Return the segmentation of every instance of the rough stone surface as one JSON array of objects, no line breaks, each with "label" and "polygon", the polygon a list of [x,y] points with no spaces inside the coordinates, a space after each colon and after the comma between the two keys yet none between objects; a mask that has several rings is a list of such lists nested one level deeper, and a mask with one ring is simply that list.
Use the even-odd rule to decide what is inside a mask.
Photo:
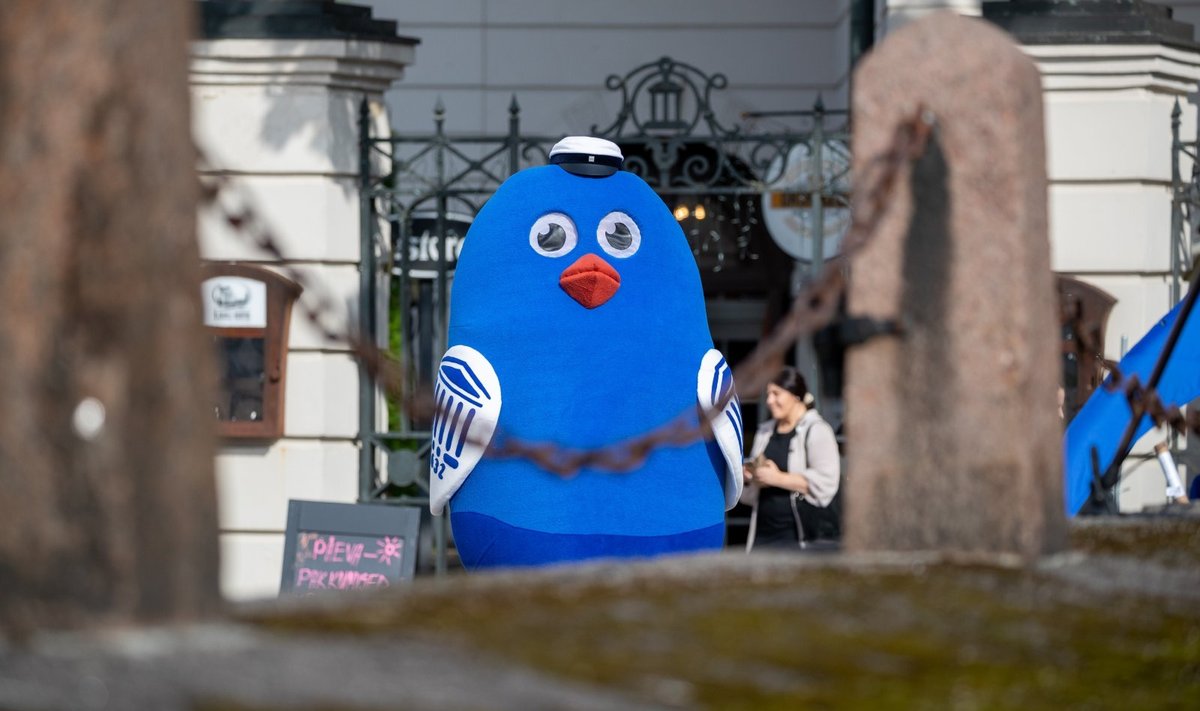
[{"label": "rough stone surface", "polygon": [[907,25],[884,41],[856,70],[853,101],[854,167],[858,190],[866,190],[899,125],[924,110],[937,121],[924,154],[898,180],[872,241],[853,261],[848,305],[851,314],[898,319],[906,333],[900,338],[878,338],[851,350],[847,360],[847,430],[852,443],[848,455],[846,546],[848,551],[923,550],[1016,554],[1026,560],[1062,549],[1065,539],[1060,457],[1061,428],[1054,398],[1059,379],[1057,313],[1048,250],[1044,135],[1040,79],[1035,67],[1003,32],[980,21],[942,12]]},{"label": "rough stone surface", "polygon": [[399,635],[372,638],[269,634],[243,625],[210,625],[181,628],[154,628],[96,635],[65,634],[40,641],[33,653],[0,653],[0,708],[25,710],[150,709],[157,711],[242,711],[276,709],[574,709],[622,711],[657,707],[593,686],[556,680],[493,655]]},{"label": "rough stone surface", "polygon": [[1200,693],[1200,518],[1192,515],[1076,521],[1070,528],[1070,551],[1027,566],[1006,564],[1010,556],[953,556],[928,552],[707,554],[631,564],[624,562],[417,580],[413,585],[374,594],[295,598],[236,608],[223,624],[37,634],[20,646],[0,646],[0,710],[153,709],[157,711],[237,711],[390,709],[887,708],[1174,708]]}]

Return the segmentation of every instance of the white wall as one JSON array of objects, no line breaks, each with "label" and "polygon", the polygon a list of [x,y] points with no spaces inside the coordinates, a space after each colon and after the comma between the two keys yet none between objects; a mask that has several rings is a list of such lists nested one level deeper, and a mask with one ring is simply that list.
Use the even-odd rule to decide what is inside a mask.
[{"label": "white wall", "polygon": [[586,132],[594,124],[610,124],[619,107],[619,97],[603,87],[610,74],[624,75],[639,65],[667,56],[693,65],[706,74],[725,73],[730,85],[713,98],[720,122],[734,126],[744,111],[809,109],[820,92],[829,108],[845,108],[849,65],[849,0],[656,0],[440,0],[358,0],[373,6],[376,17],[398,20],[400,33],[421,38],[418,62],[408,71],[406,80],[387,95],[395,127],[404,132],[431,132],[432,110],[439,96],[446,106],[446,128],[453,132],[507,132],[508,107],[514,93],[521,105],[522,132],[550,136]]},{"label": "white wall", "polygon": [[[382,93],[412,60],[412,49],[402,45],[338,41],[220,40],[193,44],[193,129],[209,175],[221,174],[230,181],[214,209],[201,210],[199,236],[202,257],[208,260],[254,262],[300,279],[307,289],[292,313],[288,343],[284,437],[268,442],[225,440],[216,457],[223,593],[231,599],[270,597],[278,593],[289,499],[355,502],[358,494],[358,366],[345,341],[327,340],[304,313],[304,304],[322,310],[324,326],[343,334],[357,319],[359,273],[358,112],[362,96],[373,98],[372,119],[378,131],[387,125]],[[254,245],[247,231],[230,229],[221,210],[236,213],[248,208],[284,254],[282,263]]]}]

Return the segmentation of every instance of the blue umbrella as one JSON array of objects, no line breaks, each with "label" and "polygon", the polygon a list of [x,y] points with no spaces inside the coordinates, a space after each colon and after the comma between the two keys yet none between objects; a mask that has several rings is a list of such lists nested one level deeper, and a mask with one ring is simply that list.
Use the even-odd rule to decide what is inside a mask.
[{"label": "blue umbrella", "polygon": [[[1153,426],[1150,417],[1144,415],[1127,437],[1122,436],[1134,415],[1121,388],[1110,392],[1111,378],[1094,392],[1070,424],[1064,436],[1066,513],[1070,516],[1077,514],[1090,496],[1093,477],[1092,448],[1096,450],[1100,473],[1105,472],[1115,462],[1124,458],[1136,440]],[[1194,287],[1185,299],[1164,316],[1126,355],[1119,363],[1120,372],[1127,378],[1136,376],[1143,385],[1151,386],[1161,354],[1169,350],[1168,356],[1161,366],[1157,387],[1158,396],[1167,407],[1183,405],[1200,396],[1200,317],[1195,316],[1191,307],[1197,298]],[[1184,319],[1172,349],[1170,342],[1174,327],[1182,312]]]}]

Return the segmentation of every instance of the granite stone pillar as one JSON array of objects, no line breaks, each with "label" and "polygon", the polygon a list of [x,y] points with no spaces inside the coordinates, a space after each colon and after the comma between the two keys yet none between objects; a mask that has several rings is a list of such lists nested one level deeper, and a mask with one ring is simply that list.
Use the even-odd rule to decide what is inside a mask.
[{"label": "granite stone pillar", "polygon": [[1061,549],[1066,542],[1061,486],[1061,425],[1055,408],[1059,371],[1057,308],[1049,262],[1042,93],[1037,70],[1004,33],[983,22],[943,12],[911,23],[887,38],[856,72],[853,101],[854,173],[864,181],[890,145],[898,124],[924,109],[937,122],[923,156],[902,173],[871,243],[851,263],[850,313],[900,320],[904,336],[878,338],[850,350],[847,362],[847,428],[850,440],[846,487],[846,549],[851,551],[926,550],[972,554],[1014,554],[1025,561]]}]

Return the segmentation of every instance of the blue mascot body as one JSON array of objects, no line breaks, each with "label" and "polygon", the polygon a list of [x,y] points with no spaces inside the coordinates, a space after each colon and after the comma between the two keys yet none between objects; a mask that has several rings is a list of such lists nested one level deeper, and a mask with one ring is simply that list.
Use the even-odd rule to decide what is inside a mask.
[{"label": "blue mascot body", "polygon": [[[725,510],[735,504],[741,488],[741,420],[735,396],[712,418],[715,440],[657,447],[634,471],[619,472],[584,469],[567,477],[548,472],[529,459],[487,457],[485,449],[494,436],[574,450],[603,448],[643,435],[683,416],[697,422],[697,405],[712,411],[733,387],[730,370],[711,342],[698,270],[682,231],[662,200],[639,177],[627,172],[591,169],[597,157],[611,166],[616,145],[599,139],[569,138],[557,145],[551,159],[567,155],[566,162],[524,170],[507,180],[481,210],[467,235],[458,263],[451,302],[449,348],[439,367],[431,460],[431,508],[436,515],[449,503],[455,543],[466,568],[533,565],[607,557],[637,557],[721,547]],[[585,163],[575,171],[571,160]]]}]

